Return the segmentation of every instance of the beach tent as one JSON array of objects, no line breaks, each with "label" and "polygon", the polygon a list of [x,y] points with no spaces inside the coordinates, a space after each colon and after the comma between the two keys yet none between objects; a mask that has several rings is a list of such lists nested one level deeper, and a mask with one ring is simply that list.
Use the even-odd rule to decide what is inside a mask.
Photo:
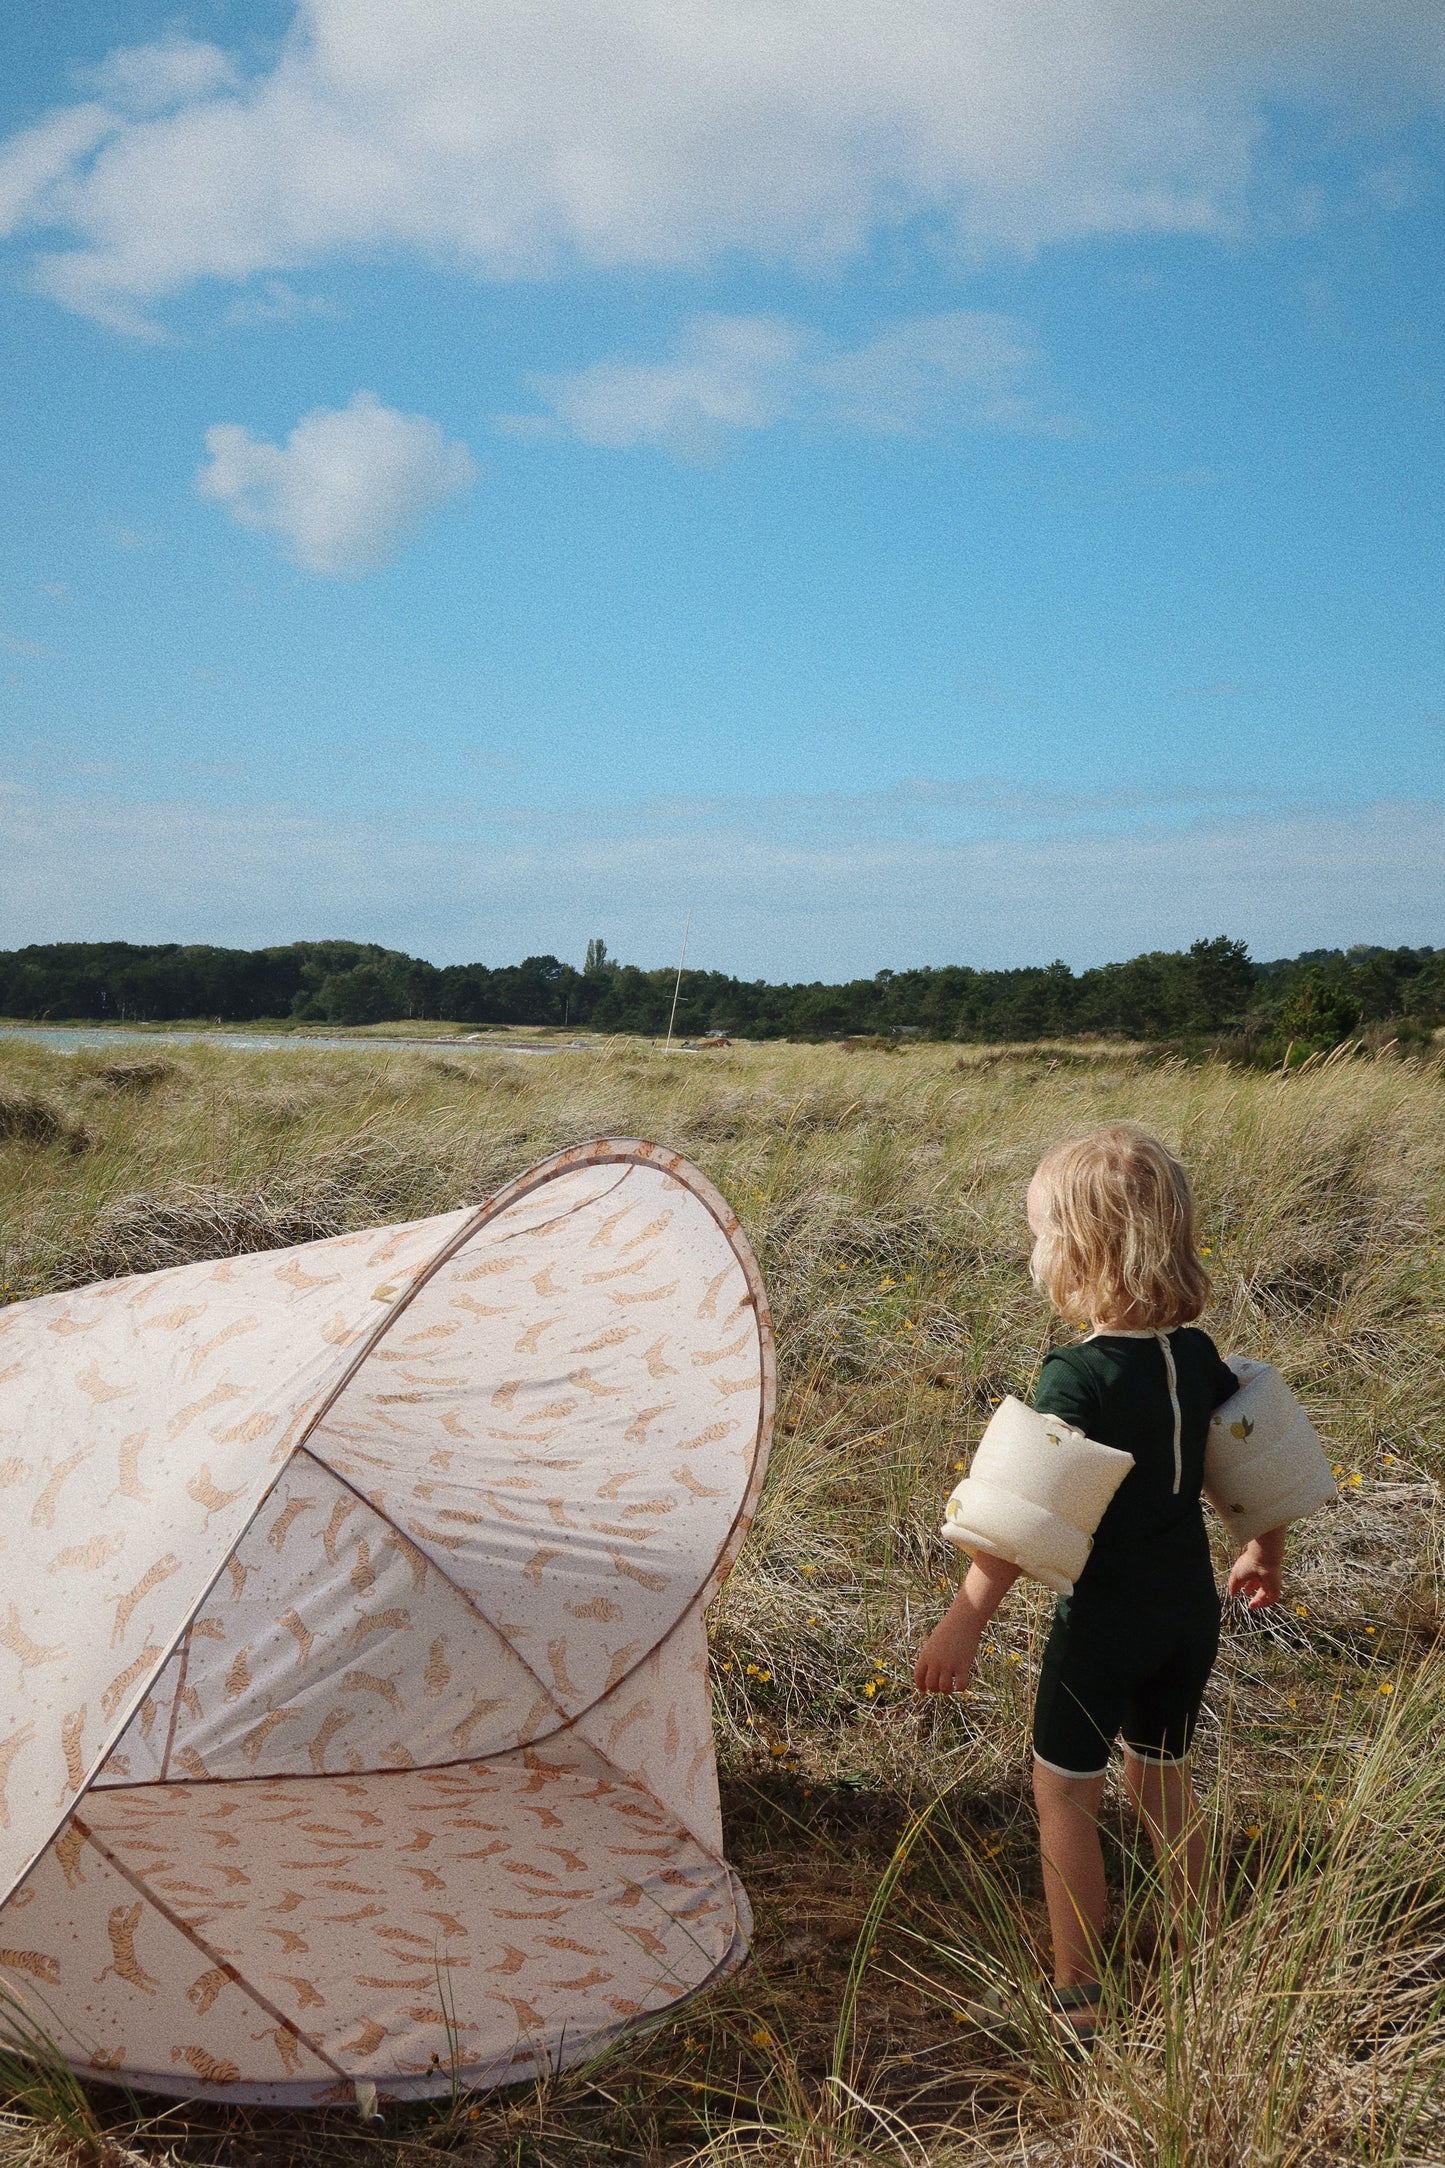
[{"label": "beach tent", "polygon": [[0,1309],[0,1978],[80,2069],[169,2094],[293,2104],[414,2096],[523,2078],[588,2057],[616,2030],[693,1992],[741,1961],[750,1924],[745,1896],[722,1858],[703,1613],[743,1540],[763,1478],[773,1412],[772,1334],[757,1265],[725,1200],[693,1167],[657,1146],[602,1140],[549,1159],[483,1205],[400,1226],[133,1277]]}]

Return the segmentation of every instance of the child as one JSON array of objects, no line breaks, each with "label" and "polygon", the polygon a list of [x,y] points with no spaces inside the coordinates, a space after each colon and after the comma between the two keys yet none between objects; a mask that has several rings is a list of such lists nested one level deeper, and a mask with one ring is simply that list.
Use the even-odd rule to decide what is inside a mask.
[{"label": "child", "polygon": [[[1239,1384],[1207,1334],[1194,1325],[1211,1286],[1197,1254],[1191,1193],[1180,1163],[1143,1129],[1121,1124],[1055,1147],[1039,1163],[1026,1197],[1033,1275],[1064,1319],[1091,1327],[1084,1343],[1053,1349],[1042,1365],[1035,1405],[1098,1442],[1133,1454],[1135,1462],[1105,1512],[1072,1596],[1060,1598],[1041,1667],[1033,1727],[1034,1782],[1059,2010],[1086,2041],[1099,2003],[1106,1893],[1097,1821],[1110,1749],[1122,1733],[1124,1784],[1150,1835],[1177,1910],[1198,1897],[1203,1879],[1205,1841],[1187,1769],[1192,1737],[1218,1643],[1220,1611],[1200,1501],[1206,1436],[1213,1411]],[[1004,1560],[978,1553],[952,1606],[918,1655],[914,1683],[923,1692],[965,1691],[983,1632],[1020,1570]],[[1285,1530],[1280,1527],[1248,1543],[1229,1575],[1228,1590],[1258,1609],[1278,1602]]]}]

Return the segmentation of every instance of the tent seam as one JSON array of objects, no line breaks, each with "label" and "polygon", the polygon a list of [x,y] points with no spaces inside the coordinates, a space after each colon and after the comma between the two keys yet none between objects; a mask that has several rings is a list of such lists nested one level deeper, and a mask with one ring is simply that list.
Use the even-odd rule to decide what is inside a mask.
[{"label": "tent seam", "polygon": [[[427,1565],[519,1661],[565,1725],[569,1720],[555,1694],[495,1621],[490,1618],[473,1596],[447,1573],[421,1544],[385,1512],[347,1476],[306,1445],[297,1447],[297,1454],[304,1454],[322,1471],[348,1490],[380,1520],[424,1559]],[[491,1758],[470,1756],[459,1759],[468,1760]]]},{"label": "tent seam", "polygon": [[[480,1767],[539,1750],[572,1732],[633,1674],[632,1670],[575,1718],[565,1719],[556,1729],[532,1740],[520,1740],[491,1753],[452,1757],[439,1761],[340,1771],[333,1770],[243,1773],[175,1779],[161,1777],[104,1787],[106,1791],[127,1793],[169,1787],[173,1783],[202,1786],[330,1782],[340,1777],[397,1778],[435,1770]],[[732,1872],[724,1851],[714,1849],[658,1795],[637,1771],[633,1771],[590,1739],[580,1734],[583,1746],[623,1783],[642,1790],[679,1825],[706,1856]],[[660,1652],[687,1621],[696,1605],[696,1599],[640,1662]]]},{"label": "tent seam", "polygon": [[[180,1663],[171,1708],[159,1779],[160,1784],[167,1782],[182,1698],[185,1687],[195,1621],[193,1616],[177,1646],[180,1650]],[[156,1678],[160,1679],[161,1673],[157,1673]]]},{"label": "tent seam", "polygon": [[82,1784],[73,1792],[47,1836],[8,1887],[0,1891],[0,1908],[9,1902],[53,1844],[59,1831],[91,1790],[166,1665],[189,1634],[194,1621],[217,1584],[230,1558],[260,1515],[299,1448],[292,1448],[266,1485],[232,1545],[204,1585],[150,1674],[137,1684],[131,1699],[121,1704],[116,1719]]},{"label": "tent seam", "polygon": [[148,1903],[216,1967],[223,1970],[230,1981],[240,1987],[265,2014],[271,2017],[339,2078],[350,2083],[350,2075],[318,2042],[305,2032],[238,1971],[236,1967],[192,1928],[99,1838],[91,1827],[78,1815],[73,1815],[74,1826],[118,1874]]}]

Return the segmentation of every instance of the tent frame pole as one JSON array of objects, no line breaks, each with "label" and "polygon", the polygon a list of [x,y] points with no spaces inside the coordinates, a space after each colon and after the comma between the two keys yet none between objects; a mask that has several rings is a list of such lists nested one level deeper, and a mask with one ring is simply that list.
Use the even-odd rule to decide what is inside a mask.
[{"label": "tent frame pole", "polygon": [[689,938],[692,910],[690,907],[686,919],[680,960],[677,973],[664,1052],[670,1051],[673,1039],[675,1019]]}]

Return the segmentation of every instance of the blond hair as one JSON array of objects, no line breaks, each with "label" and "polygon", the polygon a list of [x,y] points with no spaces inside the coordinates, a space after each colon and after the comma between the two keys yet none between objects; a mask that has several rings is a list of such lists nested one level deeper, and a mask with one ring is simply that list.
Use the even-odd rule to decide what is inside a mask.
[{"label": "blond hair", "polygon": [[1044,1225],[1031,1257],[1032,1275],[1062,1315],[1072,1321],[1098,1320],[1129,1329],[1168,1330],[1197,1318],[1207,1301],[1211,1283],[1197,1255],[1192,1194],[1182,1164],[1156,1139],[1134,1124],[1121,1123],[1051,1148],[1035,1172]]}]

